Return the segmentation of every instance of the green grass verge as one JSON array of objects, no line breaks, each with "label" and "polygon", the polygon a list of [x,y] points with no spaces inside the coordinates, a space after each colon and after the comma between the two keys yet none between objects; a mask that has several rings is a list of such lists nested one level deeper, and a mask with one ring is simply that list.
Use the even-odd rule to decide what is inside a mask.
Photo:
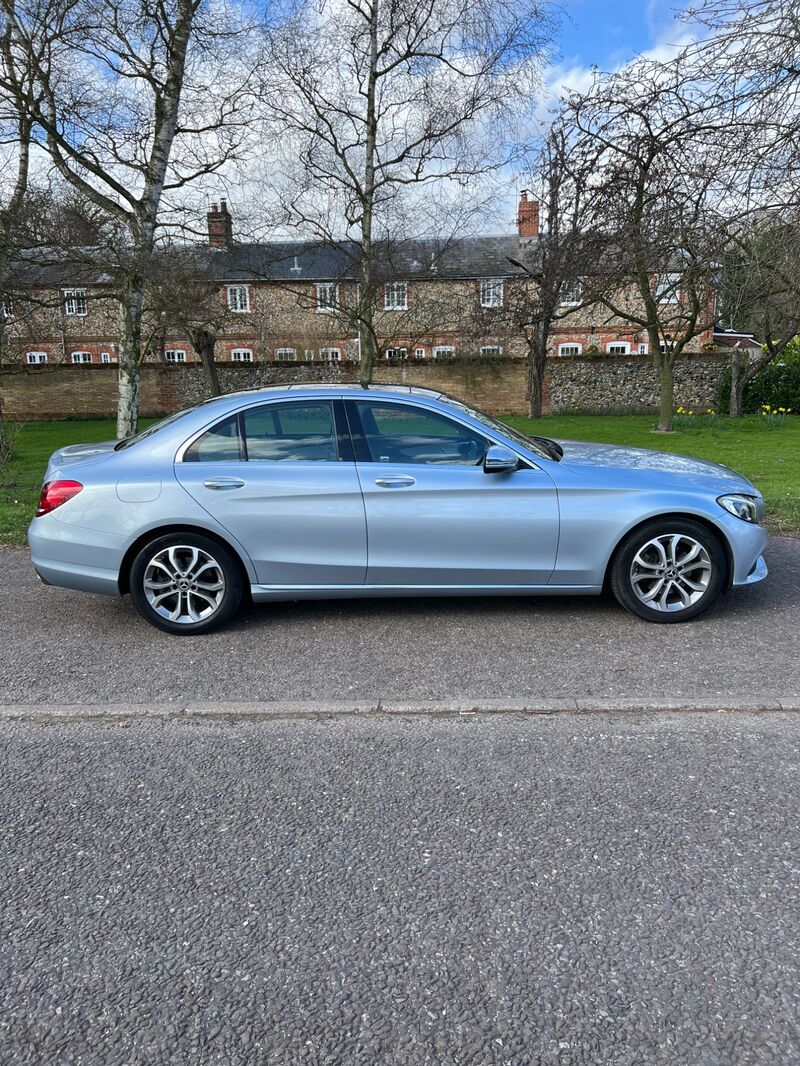
[{"label": "green grass verge", "polygon": [[[516,416],[506,420],[516,428],[556,438],[615,443],[680,453],[723,463],[749,476],[765,495],[770,528],[775,532],[800,533],[800,417],[791,417],[779,425],[768,425],[754,415],[737,421],[714,419],[690,421],[673,435],[652,434],[653,419],[649,416],[620,416],[560,415],[534,421]],[[12,458],[0,466],[0,546],[24,544],[26,530],[34,511],[48,457],[55,449],[68,444],[101,441],[114,437],[114,423],[110,420],[31,422],[8,427],[13,446]]]}]

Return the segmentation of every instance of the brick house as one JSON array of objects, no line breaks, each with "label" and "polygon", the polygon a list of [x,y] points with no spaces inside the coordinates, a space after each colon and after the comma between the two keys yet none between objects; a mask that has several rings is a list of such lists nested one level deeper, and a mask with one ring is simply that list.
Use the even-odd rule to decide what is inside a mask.
[{"label": "brick house", "polygon": [[[216,360],[221,363],[356,361],[359,357],[355,311],[357,292],[357,245],[344,241],[334,247],[311,241],[244,243],[234,241],[232,217],[224,199],[207,213],[208,243],[201,255],[207,293],[192,306],[150,312],[144,333],[148,338],[147,362],[188,363],[198,360],[183,324],[188,314],[213,321]],[[487,359],[525,355],[524,339],[510,328],[504,314],[510,285],[531,284],[518,261],[534,262],[539,230],[539,204],[522,192],[515,234],[467,237],[451,241],[419,240],[383,247],[375,296],[380,350],[387,359],[424,361],[461,355]],[[77,257],[45,263],[40,255],[26,258],[16,272],[14,296],[4,306],[5,359],[15,363],[117,363],[116,308],[111,276]],[[552,342],[552,355],[566,357],[588,354],[647,355],[647,337],[624,322],[608,322],[595,308],[581,308],[578,283],[563,295],[565,306],[575,303],[576,311],[559,321]],[[712,339],[710,333],[696,338],[691,348],[698,350]]]}]

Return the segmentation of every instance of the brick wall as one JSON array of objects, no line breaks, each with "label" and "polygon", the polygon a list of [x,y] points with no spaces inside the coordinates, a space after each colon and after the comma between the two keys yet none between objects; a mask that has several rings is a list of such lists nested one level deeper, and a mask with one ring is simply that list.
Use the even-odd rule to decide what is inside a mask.
[{"label": "brick wall", "polygon": [[[110,417],[116,414],[116,366],[49,366],[0,366],[0,399],[7,419],[54,419],[66,417]],[[639,410],[657,408],[659,381],[650,359],[645,356],[552,358],[546,384],[546,397],[549,410]],[[376,380],[426,387],[449,393],[494,414],[520,414],[525,412],[526,362],[510,358],[459,358],[445,362],[385,362],[376,368]],[[225,392],[273,384],[327,381],[356,382],[359,368],[353,361],[329,364],[302,362],[219,366],[220,383]],[[149,416],[172,412],[209,396],[201,367],[189,364],[182,366],[145,365],[142,369],[141,415]],[[691,407],[712,407],[716,382],[729,361],[726,353],[690,353],[678,359],[675,366],[676,403]]]}]

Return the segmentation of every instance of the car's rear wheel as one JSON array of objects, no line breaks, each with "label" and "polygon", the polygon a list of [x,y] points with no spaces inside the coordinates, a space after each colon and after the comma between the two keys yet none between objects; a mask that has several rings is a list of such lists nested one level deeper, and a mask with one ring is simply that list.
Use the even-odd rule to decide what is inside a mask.
[{"label": "car's rear wheel", "polygon": [[716,600],[725,586],[727,565],[725,553],[719,538],[703,524],[689,519],[663,519],[650,522],[629,534],[619,547],[611,566],[610,586],[619,603],[638,616],[653,622],[668,623],[688,621],[705,612]]},{"label": "car's rear wheel", "polygon": [[200,634],[224,624],[234,613],[240,604],[243,592],[241,568],[231,552],[217,541],[199,534],[177,533],[160,536],[144,546],[133,561],[130,578],[130,591],[137,608],[145,619],[159,629],[176,634]]}]

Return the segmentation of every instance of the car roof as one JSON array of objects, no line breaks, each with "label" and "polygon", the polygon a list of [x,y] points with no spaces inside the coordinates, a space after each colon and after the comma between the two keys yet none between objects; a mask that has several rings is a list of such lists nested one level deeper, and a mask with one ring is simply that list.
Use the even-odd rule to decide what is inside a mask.
[{"label": "car roof", "polygon": [[432,398],[437,398],[443,395],[442,391],[427,388],[396,383],[374,383],[364,386],[358,383],[338,382],[309,382],[307,383],[293,383],[258,386],[224,394],[204,402],[209,403],[238,396],[246,396],[250,397],[259,395],[272,396],[282,393],[312,393],[320,391],[332,391],[357,394],[366,390],[375,392],[396,393]]}]

